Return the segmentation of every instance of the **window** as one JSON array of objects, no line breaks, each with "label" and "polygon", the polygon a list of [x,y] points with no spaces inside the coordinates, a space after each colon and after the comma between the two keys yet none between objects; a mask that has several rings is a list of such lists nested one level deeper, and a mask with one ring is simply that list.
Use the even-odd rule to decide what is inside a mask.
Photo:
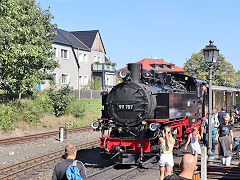
[{"label": "window", "polygon": [[88,76],[85,75],[83,80],[83,84],[86,85],[88,84]]},{"label": "window", "polygon": [[97,62],[97,56],[94,56],[94,62]]},{"label": "window", "polygon": [[61,58],[64,59],[68,59],[68,50],[62,49],[61,50]]},{"label": "window", "polygon": [[56,82],[57,78],[57,74],[56,73],[52,73],[52,78],[53,76],[52,80]]},{"label": "window", "polygon": [[81,53],[79,53],[79,62],[83,62],[83,54]]},{"label": "window", "polygon": [[61,78],[62,82],[61,80],[62,84],[68,84],[69,82],[69,75],[67,74],[62,74],[62,80]]},{"label": "window", "polygon": [[175,70],[173,69],[175,69],[173,64],[172,66],[171,64],[171,69]]},{"label": "window", "polygon": [[87,54],[84,54],[84,59],[83,57],[85,63],[86,61],[87,63]]},{"label": "window", "polygon": [[57,58],[58,56],[57,52],[57,48],[55,46],[53,49],[53,54],[54,52],[53,57],[53,58]]},{"label": "window", "polygon": [[79,76],[79,80],[80,86],[83,86],[83,76]]},{"label": "window", "polygon": [[88,76],[86,75],[82,76],[81,74],[79,77],[80,86],[84,86],[88,84]]},{"label": "window", "polygon": [[101,61],[101,57],[99,55],[98,60],[100,63]]},{"label": "window", "polygon": [[167,65],[163,65],[163,69],[167,69]]}]

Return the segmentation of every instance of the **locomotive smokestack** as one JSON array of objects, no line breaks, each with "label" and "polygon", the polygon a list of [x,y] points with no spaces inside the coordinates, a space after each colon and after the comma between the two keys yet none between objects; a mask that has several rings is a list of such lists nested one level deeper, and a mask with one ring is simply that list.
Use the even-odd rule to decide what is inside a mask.
[{"label": "locomotive smokestack", "polygon": [[141,76],[140,71],[142,64],[138,63],[129,63],[128,65],[128,69],[131,73],[131,81],[134,82],[139,82],[140,80],[140,74]]}]

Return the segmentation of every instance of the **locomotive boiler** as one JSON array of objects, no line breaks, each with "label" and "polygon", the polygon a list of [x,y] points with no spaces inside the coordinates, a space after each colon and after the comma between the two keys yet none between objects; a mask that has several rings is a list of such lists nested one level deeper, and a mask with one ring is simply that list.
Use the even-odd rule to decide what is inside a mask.
[{"label": "locomotive boiler", "polygon": [[202,104],[202,94],[201,89],[203,84],[197,82],[195,78],[180,73],[172,72],[159,72],[152,70],[142,69],[142,65],[137,63],[130,63],[125,70],[121,71],[119,74],[123,81],[119,84],[112,88],[111,92],[102,92],[102,105],[103,103],[102,117],[92,123],[93,129],[102,131],[101,146],[101,157],[123,164],[128,164],[141,163],[145,157],[154,156],[159,152],[158,140],[161,135],[161,130],[166,126],[170,126],[177,141],[174,147],[178,148],[182,145],[184,138],[190,132],[192,127],[201,123],[203,105]]}]

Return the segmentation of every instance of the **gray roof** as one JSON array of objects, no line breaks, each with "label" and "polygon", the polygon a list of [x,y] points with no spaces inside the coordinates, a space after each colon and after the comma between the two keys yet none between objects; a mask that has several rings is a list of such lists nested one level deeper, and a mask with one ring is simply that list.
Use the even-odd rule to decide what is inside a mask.
[{"label": "gray roof", "polygon": [[97,34],[98,33],[100,32],[97,30],[92,30],[90,31],[72,31],[71,33],[86,45],[91,49]]},{"label": "gray roof", "polygon": [[239,91],[240,91],[240,89],[232,87],[219,86],[213,85],[212,88],[214,90],[222,90],[230,92]]},{"label": "gray roof", "polygon": [[[57,35],[53,37],[54,42],[57,43],[68,45],[74,47],[72,48],[77,48],[82,50],[91,51],[91,49],[89,48],[82,42],[71,33],[67,31],[60,29],[54,29],[57,30]],[[50,30],[53,31],[55,30]]]}]

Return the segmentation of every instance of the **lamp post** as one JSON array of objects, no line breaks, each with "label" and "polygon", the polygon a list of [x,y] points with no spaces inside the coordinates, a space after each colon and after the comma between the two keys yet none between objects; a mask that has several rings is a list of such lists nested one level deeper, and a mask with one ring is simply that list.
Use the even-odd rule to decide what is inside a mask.
[{"label": "lamp post", "polygon": [[212,164],[213,163],[212,154],[212,125],[211,121],[212,117],[211,111],[212,113],[212,73],[213,67],[216,62],[219,52],[219,51],[215,45],[213,45],[213,42],[215,41],[210,40],[209,42],[210,44],[206,46],[203,50],[205,62],[208,64],[209,70],[209,105],[208,122],[208,158],[208,164]]}]

